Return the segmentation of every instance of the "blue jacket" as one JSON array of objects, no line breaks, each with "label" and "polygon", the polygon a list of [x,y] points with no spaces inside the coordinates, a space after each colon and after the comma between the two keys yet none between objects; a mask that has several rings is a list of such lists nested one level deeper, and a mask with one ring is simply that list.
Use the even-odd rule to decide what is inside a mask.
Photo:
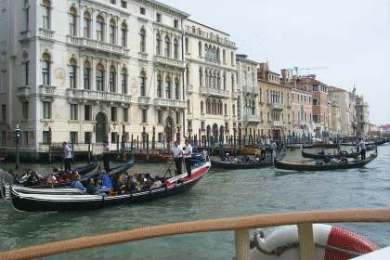
[{"label": "blue jacket", "polygon": [[71,185],[71,187],[77,189],[84,190],[86,189],[80,181],[73,181]]},{"label": "blue jacket", "polygon": [[112,189],[113,187],[112,181],[110,176],[108,174],[104,174],[102,177],[102,186],[103,190],[105,188]]}]

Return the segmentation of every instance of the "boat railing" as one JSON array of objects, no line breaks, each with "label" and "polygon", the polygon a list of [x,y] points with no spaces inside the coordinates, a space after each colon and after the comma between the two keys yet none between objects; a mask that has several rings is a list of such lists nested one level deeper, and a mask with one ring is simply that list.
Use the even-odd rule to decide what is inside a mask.
[{"label": "boat railing", "polygon": [[313,224],[320,223],[350,223],[354,222],[371,223],[390,222],[390,209],[351,209],[349,210],[320,211],[289,213],[268,214],[229,218],[195,221],[147,227],[143,227],[131,230],[95,236],[89,236],[68,240],[33,246],[0,253],[0,259],[31,259],[38,258],[75,251],[119,244],[129,242],[169,236],[198,233],[233,231],[235,239],[235,251],[237,260],[249,260],[250,248],[250,239],[249,232],[251,229],[289,225],[298,225],[299,248],[300,260],[311,260],[315,258],[315,245],[313,239]]}]

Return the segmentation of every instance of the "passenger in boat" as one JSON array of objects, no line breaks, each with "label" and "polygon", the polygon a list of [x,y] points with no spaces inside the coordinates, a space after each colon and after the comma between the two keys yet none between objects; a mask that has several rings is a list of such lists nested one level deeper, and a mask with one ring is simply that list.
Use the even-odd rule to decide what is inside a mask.
[{"label": "passenger in boat", "polygon": [[152,184],[150,188],[151,190],[153,189],[157,189],[162,187],[163,186],[163,182],[161,178],[160,178],[158,175],[155,179],[154,183]]},{"label": "passenger in boat", "polygon": [[183,155],[185,163],[186,169],[189,178],[190,176],[191,178],[191,173],[192,155],[193,151],[192,146],[188,140],[186,140],[185,143],[185,148],[183,152]]},{"label": "passenger in boat", "polygon": [[138,192],[137,191],[137,181],[135,177],[136,176],[130,176],[128,179],[127,187],[130,193]]},{"label": "passenger in boat", "polygon": [[51,173],[47,178],[47,183],[50,188],[53,188],[54,186],[57,182],[57,180],[54,174]]},{"label": "passenger in boat", "polygon": [[70,171],[71,169],[72,153],[72,149],[70,145],[66,142],[63,142],[64,156],[65,171]]},{"label": "passenger in boat", "polygon": [[95,182],[96,181],[92,178],[91,178],[88,183],[87,187],[86,188],[87,193],[91,195],[95,195],[97,192],[97,188]]},{"label": "passenger in boat", "polygon": [[101,187],[102,191],[106,191],[108,192],[112,190],[113,188],[113,186],[111,178],[107,172],[103,170],[102,172],[101,181],[101,185],[102,185]]},{"label": "passenger in boat", "polygon": [[75,180],[71,183],[71,187],[76,189],[85,190],[86,190],[86,189],[82,183],[80,181],[80,176],[76,171]]},{"label": "passenger in boat", "polygon": [[175,162],[176,170],[176,174],[178,175],[182,174],[182,166],[183,154],[183,150],[181,146],[179,144],[177,140],[176,142],[175,140],[174,145],[172,148],[172,154]]}]

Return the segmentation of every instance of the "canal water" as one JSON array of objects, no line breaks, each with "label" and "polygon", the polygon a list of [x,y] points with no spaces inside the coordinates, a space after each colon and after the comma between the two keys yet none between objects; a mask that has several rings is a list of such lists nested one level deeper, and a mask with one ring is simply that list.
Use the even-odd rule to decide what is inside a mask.
[{"label": "canal water", "polygon": [[[16,212],[4,200],[0,200],[0,251],[42,243],[88,235],[119,231],[145,226],[213,218],[219,218],[264,213],[289,212],[307,210],[390,207],[389,193],[390,189],[390,146],[379,147],[379,158],[364,168],[329,172],[299,173],[295,172],[287,173],[272,169],[227,171],[213,170],[188,193],[140,205],[122,206],[90,212],[72,213],[30,213]],[[234,246],[232,232],[187,235],[156,239],[84,251],[51,257],[49,259],[204,259],[232,259]],[[365,235],[382,246],[390,245],[390,224],[341,224],[343,226]],[[164,165],[137,165],[132,171],[162,172]],[[288,158],[298,158],[300,151],[288,153]]]}]

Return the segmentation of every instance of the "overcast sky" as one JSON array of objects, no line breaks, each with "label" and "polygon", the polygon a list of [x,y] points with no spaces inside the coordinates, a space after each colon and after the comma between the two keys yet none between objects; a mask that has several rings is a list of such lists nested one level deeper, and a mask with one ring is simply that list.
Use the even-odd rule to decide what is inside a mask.
[{"label": "overcast sky", "polygon": [[323,82],[350,90],[356,85],[358,92],[364,95],[370,106],[370,120],[375,124],[390,123],[390,86],[388,78],[390,77],[390,0],[315,0],[218,0],[160,0],[163,2],[191,14],[191,18],[229,33],[239,48],[238,53],[248,54],[251,58],[261,62],[268,61],[272,70],[278,71],[282,68],[292,68],[296,66],[303,68],[326,67],[321,69],[309,71],[302,71],[302,74],[315,73]]}]

